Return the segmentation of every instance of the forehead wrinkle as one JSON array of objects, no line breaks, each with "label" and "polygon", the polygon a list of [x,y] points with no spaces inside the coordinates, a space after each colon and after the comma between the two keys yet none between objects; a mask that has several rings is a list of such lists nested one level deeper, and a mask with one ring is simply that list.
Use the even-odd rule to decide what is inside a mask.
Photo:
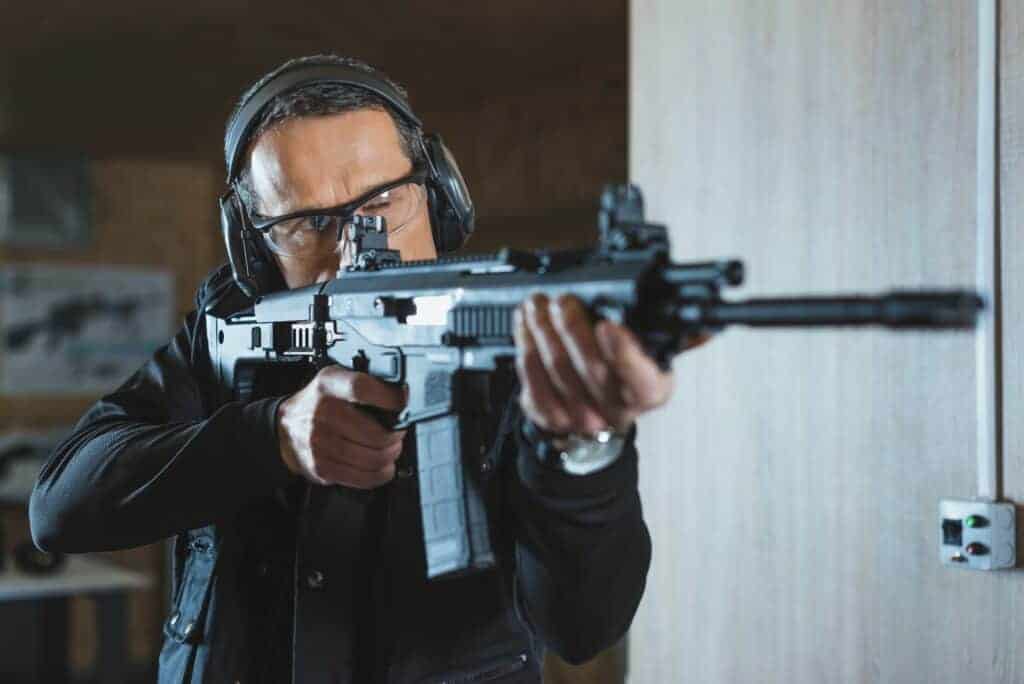
[{"label": "forehead wrinkle", "polygon": [[281,213],[281,207],[289,204],[290,185],[285,180],[286,176],[277,139],[278,127],[272,127],[262,133],[253,146],[249,159],[250,177],[256,197],[257,211],[270,215]]},{"label": "forehead wrinkle", "polygon": [[253,158],[259,157],[263,165],[265,186],[274,196],[267,209],[273,216],[303,210],[338,206],[409,173],[413,166],[402,149],[397,129],[387,114],[383,112],[360,110],[343,114],[284,121],[268,130],[257,143]]}]

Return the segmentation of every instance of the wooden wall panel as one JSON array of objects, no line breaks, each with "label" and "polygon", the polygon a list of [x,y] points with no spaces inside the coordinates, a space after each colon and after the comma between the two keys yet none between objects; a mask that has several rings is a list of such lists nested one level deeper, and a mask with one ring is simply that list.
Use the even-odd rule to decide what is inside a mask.
[{"label": "wooden wall panel", "polygon": [[478,232],[468,247],[471,251],[488,251],[503,245],[522,248],[578,246],[595,240],[598,201],[603,184],[626,180],[626,116],[625,47],[619,64],[596,65],[593,78],[556,87],[539,87],[529,94],[496,92],[483,103],[467,103],[464,110],[423,114],[427,126],[442,133],[456,154],[478,209]]},{"label": "wooden wall panel", "polygon": [[[641,423],[642,494],[655,545],[650,585],[630,640],[630,674],[633,682],[843,682],[993,682],[993,673],[1020,672],[1022,658],[1014,648],[1010,600],[1021,585],[1018,573],[982,575],[948,570],[937,563],[936,509],[940,498],[975,494],[975,342],[970,334],[933,335],[874,332],[756,332],[736,330],[675,362],[679,391],[669,408]],[[860,1],[718,2],[636,0],[631,15],[630,172],[648,194],[648,216],[670,223],[677,259],[739,255],[748,260],[748,285],[739,295],[882,289],[892,285],[974,285],[974,238],[976,26],[973,3]]]},{"label": "wooden wall panel", "polygon": [[[91,164],[91,178],[93,186],[93,241],[85,247],[66,251],[34,249],[0,248],[0,263],[18,262],[152,267],[170,271],[174,276],[177,315],[172,323],[176,327],[193,305],[197,285],[211,268],[222,261],[216,200],[220,182],[212,165],[205,162],[164,162],[141,160],[103,160]],[[13,424],[56,424],[77,418],[94,397],[58,399],[46,397],[11,400],[0,397],[0,428]]]},{"label": "wooden wall panel", "polygon": [[[211,164],[204,162],[164,162],[148,160],[103,160],[90,165],[94,194],[94,227],[91,245],[71,251],[8,249],[0,253],[0,263],[33,262],[151,267],[170,271],[174,275],[176,316],[171,329],[175,329],[192,306],[196,287],[206,273],[222,260],[217,227],[216,199],[220,182]],[[129,604],[129,655],[137,666],[153,664],[158,653],[165,595],[163,546],[159,544],[105,555],[129,567],[152,574],[156,582],[152,590],[133,592]],[[97,396],[58,398],[41,396],[24,398],[0,398],[0,430],[15,428],[46,428],[74,423]],[[93,602],[81,598],[72,602],[70,656],[75,672],[88,673],[96,656],[95,613]],[[28,537],[27,515],[8,515],[6,540],[11,547]]]}]

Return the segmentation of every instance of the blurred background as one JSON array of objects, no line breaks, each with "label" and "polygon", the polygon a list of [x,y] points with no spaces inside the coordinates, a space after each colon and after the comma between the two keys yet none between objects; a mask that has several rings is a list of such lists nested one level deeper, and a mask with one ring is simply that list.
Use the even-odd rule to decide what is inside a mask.
[{"label": "blurred background", "polygon": [[[37,681],[61,681],[63,667],[75,682],[152,681],[167,590],[162,546],[73,559],[43,587],[17,565],[28,532],[23,499],[49,441],[180,323],[204,274],[223,261],[215,208],[223,185],[222,126],[236,98],[251,81],[289,57],[320,52],[346,53],[379,66],[405,85],[427,129],[443,133],[469,180],[480,220],[468,250],[584,244],[593,240],[596,200],[603,183],[631,178],[646,192],[649,219],[668,224],[676,260],[743,257],[749,278],[736,296],[883,291],[895,287],[979,288],[990,303],[982,333],[938,335],[865,331],[729,332],[674,363],[678,390],[668,406],[640,421],[641,495],[655,550],[646,592],[628,640],[628,681],[643,684],[1024,682],[1021,572],[978,572],[952,567],[938,502],[987,496],[1013,505],[1024,496],[1024,355],[1024,212],[1020,203],[1024,139],[1024,0],[645,0],[316,3],[291,8],[272,3],[212,0],[192,9],[113,1],[37,3],[3,1],[0,22],[0,454],[0,505],[6,563],[0,575],[0,668],[39,668]],[[622,682],[627,651],[622,644],[580,669],[549,661],[548,682]]]}]

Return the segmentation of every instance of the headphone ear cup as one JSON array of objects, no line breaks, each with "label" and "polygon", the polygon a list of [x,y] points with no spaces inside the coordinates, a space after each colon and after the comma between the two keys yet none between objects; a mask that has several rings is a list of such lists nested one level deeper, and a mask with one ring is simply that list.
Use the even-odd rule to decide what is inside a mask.
[{"label": "headphone ear cup", "polygon": [[431,173],[427,188],[431,222],[436,247],[440,253],[449,253],[455,251],[464,245],[475,228],[475,209],[467,186],[454,158],[438,134],[430,134],[423,137],[423,143]]},{"label": "headphone ear cup", "polygon": [[247,249],[246,243],[244,221],[239,208],[239,201],[236,193],[232,190],[220,197],[220,209],[222,234],[229,262],[234,280],[243,293],[252,298],[258,297],[260,290],[259,284],[250,267],[250,254],[255,250]]},{"label": "headphone ear cup", "polygon": [[427,188],[431,228],[435,246],[440,254],[446,254],[456,251],[465,241],[460,225],[445,194],[440,191],[432,181]]}]

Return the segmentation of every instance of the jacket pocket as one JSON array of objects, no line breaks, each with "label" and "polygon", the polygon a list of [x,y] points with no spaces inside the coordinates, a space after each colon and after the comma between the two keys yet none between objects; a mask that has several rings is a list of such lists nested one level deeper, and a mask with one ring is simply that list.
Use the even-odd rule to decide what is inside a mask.
[{"label": "jacket pocket", "polygon": [[159,673],[159,684],[180,684],[189,682],[195,669],[196,647],[203,639],[205,617],[218,553],[211,527],[206,527],[189,533],[186,543],[187,554],[181,576],[181,582],[175,597],[171,612],[164,624],[163,631],[165,638],[160,656]]},{"label": "jacket pocket", "polygon": [[529,655],[525,652],[512,655],[508,655],[490,659],[472,667],[443,675],[431,677],[422,681],[422,684],[477,684],[489,682],[512,681],[514,676],[526,672],[529,661]]}]

